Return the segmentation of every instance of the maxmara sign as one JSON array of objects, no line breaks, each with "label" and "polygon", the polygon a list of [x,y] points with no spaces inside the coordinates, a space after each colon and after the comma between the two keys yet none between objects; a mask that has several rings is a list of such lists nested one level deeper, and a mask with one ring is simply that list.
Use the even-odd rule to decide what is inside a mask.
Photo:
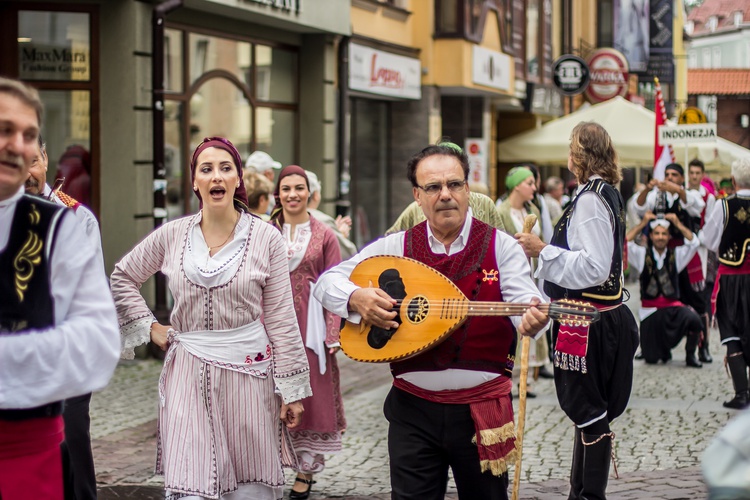
[{"label": "maxmara sign", "polygon": [[421,99],[421,64],[419,60],[351,43],[350,48],[349,81],[350,89],[392,97],[396,97],[408,99]]}]

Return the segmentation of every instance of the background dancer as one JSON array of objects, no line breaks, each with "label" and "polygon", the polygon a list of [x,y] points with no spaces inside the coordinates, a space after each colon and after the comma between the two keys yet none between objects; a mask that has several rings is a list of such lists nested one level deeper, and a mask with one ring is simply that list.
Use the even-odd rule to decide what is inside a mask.
[{"label": "background dancer", "polygon": [[737,409],[744,408],[750,405],[750,393],[748,389],[748,365],[750,361],[750,159],[742,158],[732,163],[732,177],[735,194],[717,201],[712,211],[708,214],[702,236],[702,240],[709,250],[718,252],[720,262],[712,301],[719,327],[722,344],[726,346],[726,356],[725,361],[728,365],[735,391],[734,398],[724,403],[725,407]]},{"label": "background dancer", "polygon": [[[634,272],[639,275],[641,300],[640,317],[640,343],[642,356],[646,363],[654,364],[661,360],[666,363],[672,358],[671,351],[684,338],[686,338],[686,366],[699,368],[703,366],[696,356],[699,341],[702,337],[704,325],[702,320],[692,308],[680,302],[680,292],[678,284],[678,276],[696,252],[700,244],[698,237],[685,227],[673,213],[666,214],[665,219],[659,219],[651,212],[646,212],[641,222],[629,231],[626,237],[628,246],[628,260]],[[685,244],[674,248],[668,248],[670,225],[676,225],[685,238]],[[637,245],[634,240],[648,224],[650,228],[649,241],[647,247]]]}]

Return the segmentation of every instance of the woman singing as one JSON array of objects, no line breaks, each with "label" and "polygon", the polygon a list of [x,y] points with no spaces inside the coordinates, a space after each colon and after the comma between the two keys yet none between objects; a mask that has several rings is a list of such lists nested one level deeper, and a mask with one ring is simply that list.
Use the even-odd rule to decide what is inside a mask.
[{"label": "woman singing", "polygon": [[[167,498],[228,498],[262,500],[280,500],[285,479],[282,467],[294,467],[295,459],[287,428],[298,426],[303,410],[302,399],[310,396],[309,368],[295,317],[284,241],[278,231],[247,212],[240,156],[234,145],[222,137],[205,138],[195,151],[190,165],[194,191],[203,204],[200,213],[167,223],[150,234],[117,264],[111,280],[123,338],[123,357],[133,357],[133,348],[150,340],[167,352],[159,384],[160,407],[157,440],[157,473],[163,473]],[[141,285],[158,270],[167,276],[174,303],[169,326],[158,324],[139,292]]]},{"label": "woman singing", "polygon": [[341,261],[339,245],[334,231],[308,214],[309,182],[305,172],[300,166],[290,165],[281,170],[274,194],[276,198],[276,209],[270,220],[282,233],[287,245],[288,265],[294,297],[294,308],[305,345],[305,350],[311,370],[310,375],[314,397],[303,400],[306,412],[303,422],[291,432],[292,439],[299,463],[298,473],[290,495],[290,499],[306,499],[310,495],[314,473],[322,472],[325,466],[324,454],[336,453],[341,450],[341,435],[346,426],[339,380],[339,372],[335,356],[338,350],[340,318],[322,309],[320,303],[312,296],[311,287],[322,273]]},{"label": "woman singing", "polygon": [[568,167],[578,180],[579,186],[576,196],[568,206],[558,222],[550,245],[546,245],[532,234],[516,235],[528,256],[539,257],[538,277],[545,280],[544,292],[553,300],[566,298],[590,302],[599,309],[602,318],[588,327],[553,324],[553,337],[555,341],[554,374],[558,400],[563,410],[576,426],[570,482],[571,486],[570,499],[605,499],[613,438],[609,423],[623,413],[627,405],[632,387],[633,358],[638,345],[638,332],[635,320],[629,309],[622,305],[623,288],[622,281],[623,248],[625,233],[624,201],[614,186],[621,178],[616,153],[606,130],[595,122],[582,122],[572,130]]}]

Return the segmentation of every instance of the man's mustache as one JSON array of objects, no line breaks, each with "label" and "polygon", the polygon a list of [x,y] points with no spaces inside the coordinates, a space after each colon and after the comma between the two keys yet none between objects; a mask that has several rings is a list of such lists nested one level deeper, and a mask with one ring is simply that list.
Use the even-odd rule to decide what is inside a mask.
[{"label": "man's mustache", "polygon": [[0,163],[8,163],[13,164],[19,168],[23,168],[24,164],[23,157],[20,155],[16,155],[10,154],[4,153],[6,154],[0,154]]}]

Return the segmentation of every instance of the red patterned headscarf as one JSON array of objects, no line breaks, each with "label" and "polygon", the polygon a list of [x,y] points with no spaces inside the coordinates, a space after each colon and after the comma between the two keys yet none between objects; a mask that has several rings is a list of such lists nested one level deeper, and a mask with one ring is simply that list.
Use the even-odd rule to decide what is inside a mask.
[{"label": "red patterned headscarf", "polygon": [[271,223],[281,231],[283,228],[284,222],[283,209],[280,200],[280,184],[282,179],[290,175],[299,175],[303,177],[309,190],[309,180],[304,169],[296,165],[290,165],[283,168],[280,172],[278,177],[273,195],[275,200],[275,207],[269,221]]},{"label": "red patterned headscarf", "polygon": [[[227,151],[232,156],[239,178],[239,187],[235,190],[233,199],[237,208],[242,211],[248,212],[248,206],[247,195],[243,181],[242,162],[240,154],[234,145],[228,139],[221,137],[210,137],[204,139],[197,147],[193,153],[190,167],[191,171],[191,182],[194,182],[198,156],[205,150],[209,148],[218,148]],[[194,191],[200,202],[202,208],[202,199],[198,190]]]}]

